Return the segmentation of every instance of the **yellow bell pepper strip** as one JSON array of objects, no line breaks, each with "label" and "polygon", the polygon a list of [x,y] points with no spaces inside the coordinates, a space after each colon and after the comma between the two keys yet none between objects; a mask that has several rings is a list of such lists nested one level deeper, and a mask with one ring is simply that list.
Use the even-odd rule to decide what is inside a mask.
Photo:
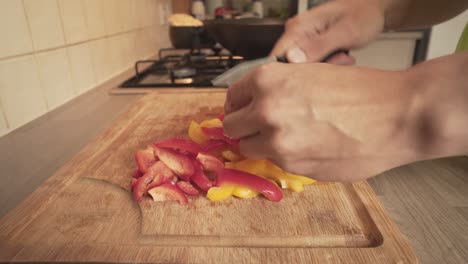
[{"label": "yellow bell pepper strip", "polygon": [[230,161],[239,161],[245,158],[239,154],[236,153],[230,150],[225,150],[221,152],[222,157],[227,160]]},{"label": "yellow bell pepper strip", "polygon": [[205,135],[201,129],[199,124],[197,122],[193,121],[191,121],[188,131],[189,137],[195,142],[199,144],[203,144],[209,140],[209,138]]},{"label": "yellow bell pepper strip", "polygon": [[302,184],[307,185],[313,184],[313,183],[317,182],[317,180],[307,177],[290,173],[286,172],[285,173],[286,175],[290,177],[296,178],[298,180],[302,182]]},{"label": "yellow bell pepper strip", "polygon": [[247,159],[234,163],[234,167],[239,170],[264,177],[266,177],[265,174],[265,160],[260,160]]},{"label": "yellow bell pepper strip", "polygon": [[236,168],[236,166],[235,162],[225,162],[224,165],[225,168],[229,168],[234,169]]},{"label": "yellow bell pepper strip", "polygon": [[303,185],[311,184],[315,182],[315,180],[302,176],[291,174],[284,171],[270,161],[266,160],[252,160],[248,159],[237,162],[233,165],[229,165],[239,170],[244,171],[267,178],[272,179],[279,183],[281,187],[285,189],[289,189],[296,192],[302,192],[304,189]]},{"label": "yellow bell pepper strip", "polygon": [[207,198],[212,201],[219,201],[227,199],[231,197],[233,193],[235,187],[230,185],[225,185],[227,186],[212,187],[208,190],[207,194]]},{"label": "yellow bell pepper strip", "polygon": [[205,120],[200,123],[200,127],[202,128],[205,127],[209,128],[214,127],[223,127],[223,124],[221,120],[217,118],[213,119]]},{"label": "yellow bell pepper strip", "polygon": [[279,202],[283,196],[281,190],[276,185],[265,179],[259,176],[246,172],[234,169],[227,169],[225,168],[217,173],[216,187],[227,185],[241,186],[246,187],[263,194],[267,198],[271,201],[275,202]]},{"label": "yellow bell pepper strip", "polygon": [[232,194],[234,196],[245,199],[251,198],[256,196],[260,193],[248,187],[236,186],[233,191]]}]

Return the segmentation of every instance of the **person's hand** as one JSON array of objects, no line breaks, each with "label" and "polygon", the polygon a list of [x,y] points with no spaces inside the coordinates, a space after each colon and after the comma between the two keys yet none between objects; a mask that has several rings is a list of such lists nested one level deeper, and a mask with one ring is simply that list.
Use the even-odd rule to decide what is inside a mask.
[{"label": "person's hand", "polygon": [[[287,21],[285,31],[272,50],[271,55],[280,56],[286,55],[289,61],[294,63],[309,62],[316,62],[320,61],[328,55],[337,50],[344,49],[350,49],[362,47],[373,39],[383,30],[384,24],[384,13],[381,1],[357,0],[335,0],[327,2],[298,15],[292,18]],[[327,61],[328,63],[347,65],[354,64],[354,58],[348,56],[344,53],[340,53]]]},{"label": "person's hand", "polygon": [[414,89],[407,83],[406,72],[392,72],[356,67],[347,67],[321,63],[315,64],[293,64],[273,63],[262,66],[231,86],[228,91],[225,109],[224,130],[230,136],[240,138],[240,152],[250,158],[268,158],[287,171],[326,181],[353,181],[370,177],[391,168],[416,160],[420,157],[412,126],[413,122]]}]

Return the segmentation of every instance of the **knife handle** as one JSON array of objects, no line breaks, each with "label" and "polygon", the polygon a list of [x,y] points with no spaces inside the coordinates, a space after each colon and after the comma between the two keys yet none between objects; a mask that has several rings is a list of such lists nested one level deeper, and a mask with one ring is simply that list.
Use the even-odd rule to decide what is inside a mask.
[{"label": "knife handle", "polygon": [[[336,50],[331,53],[323,58],[320,62],[325,62],[334,56],[340,53],[346,53],[344,54],[349,55],[349,50],[341,49],[337,49],[339,50]],[[278,62],[286,63],[290,63],[289,62],[286,56],[278,56],[277,59]]]}]

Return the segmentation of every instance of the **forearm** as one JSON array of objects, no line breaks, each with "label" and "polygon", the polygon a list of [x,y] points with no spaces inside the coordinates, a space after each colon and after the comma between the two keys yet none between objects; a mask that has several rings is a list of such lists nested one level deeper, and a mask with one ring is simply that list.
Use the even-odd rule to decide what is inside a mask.
[{"label": "forearm", "polygon": [[443,1],[437,0],[381,0],[382,2],[385,16],[385,29],[395,30],[402,29],[409,29],[429,27],[447,20],[462,12],[468,8],[468,0],[447,0]]},{"label": "forearm", "polygon": [[468,52],[463,52],[426,62],[407,71],[411,86],[414,87],[414,97],[413,110],[408,113],[412,116],[410,125],[414,141],[411,141],[422,154],[422,159],[450,156],[464,154],[468,154]]}]

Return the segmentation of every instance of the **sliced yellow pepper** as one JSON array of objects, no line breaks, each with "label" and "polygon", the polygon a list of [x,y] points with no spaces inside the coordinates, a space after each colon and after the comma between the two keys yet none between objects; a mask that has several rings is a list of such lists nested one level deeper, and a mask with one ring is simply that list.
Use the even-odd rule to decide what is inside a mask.
[{"label": "sliced yellow pepper", "polygon": [[208,136],[207,138],[201,129],[200,126],[197,122],[193,121],[190,122],[188,133],[190,138],[195,142],[199,144],[202,144],[208,141]]},{"label": "sliced yellow pepper", "polygon": [[316,182],[316,180],[308,177],[303,176],[290,173],[286,172],[285,173],[286,175],[292,177],[293,177],[302,182],[302,184],[307,185],[308,185],[312,184]]},{"label": "sliced yellow pepper", "polygon": [[232,195],[233,195],[240,198],[246,199],[254,197],[258,195],[259,193],[247,187],[236,186],[233,191]]},{"label": "sliced yellow pepper", "polygon": [[200,127],[223,127],[223,123],[220,119],[216,118],[214,119],[205,120],[200,123]]},{"label": "sliced yellow pepper", "polygon": [[265,173],[265,160],[260,160],[246,159],[235,163],[235,168],[239,170],[243,171],[260,176],[266,178]]},{"label": "sliced yellow pepper", "polygon": [[226,159],[227,160],[235,162],[236,161],[242,160],[243,158],[242,156],[230,150],[225,150],[221,152],[222,157]]},{"label": "sliced yellow pepper", "polygon": [[288,189],[295,192],[302,192],[304,189],[303,185],[311,184],[315,182],[315,180],[302,176],[288,173],[283,170],[271,162],[267,160],[255,160],[247,159],[235,163],[235,165],[229,165],[235,167],[236,169],[244,171],[266,178],[274,180],[280,184],[281,188]]},{"label": "sliced yellow pepper", "polygon": [[218,201],[227,199],[232,196],[235,186],[221,186],[219,187],[212,187],[208,190],[207,194],[207,198],[212,201]]},{"label": "sliced yellow pepper", "polygon": [[226,165],[223,167],[227,168],[234,169],[236,168],[236,166],[235,162],[227,162],[223,163]]}]

